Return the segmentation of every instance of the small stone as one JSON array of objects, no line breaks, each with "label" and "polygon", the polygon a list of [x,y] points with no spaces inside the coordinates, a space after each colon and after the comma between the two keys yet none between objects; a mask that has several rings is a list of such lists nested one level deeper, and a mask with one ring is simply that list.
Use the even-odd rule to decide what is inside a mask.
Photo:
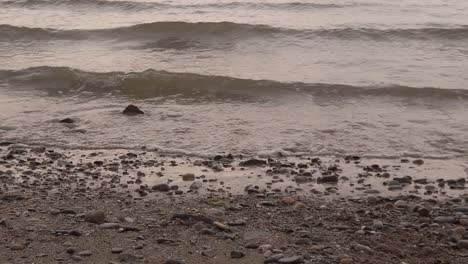
[{"label": "small stone", "polygon": [[284,258],[284,254],[282,253],[277,253],[279,254],[275,254],[270,256],[264,260],[264,264],[275,263],[277,263],[279,260]]},{"label": "small stone", "polygon": [[88,222],[97,224],[104,223],[106,219],[105,213],[103,211],[99,210],[94,210],[96,211],[91,211],[86,213],[84,217],[84,220]]},{"label": "small stone", "polygon": [[459,224],[463,226],[468,226],[468,218],[463,218],[459,220]]},{"label": "small stone", "polygon": [[222,223],[215,221],[214,220],[213,225],[216,227],[221,230],[228,231],[232,230],[231,229],[230,227]]},{"label": "small stone", "polygon": [[195,175],[192,173],[187,173],[183,175],[182,176],[183,181],[194,181],[195,179]]},{"label": "small stone", "polygon": [[124,109],[122,113],[125,115],[134,115],[143,114],[145,113],[136,106],[131,104],[129,105]]},{"label": "small stone", "polygon": [[411,176],[405,176],[401,177],[395,177],[394,176],[393,181],[395,181],[401,184],[411,184],[412,182],[413,181]]},{"label": "small stone", "polygon": [[259,248],[259,244],[254,242],[252,243],[250,243],[245,246],[246,248],[251,249],[255,249]]},{"label": "small stone", "polygon": [[103,223],[105,224],[100,224],[98,227],[102,229],[118,229],[122,226],[120,224],[116,223]]},{"label": "small stone", "polygon": [[65,214],[75,215],[77,214],[76,210],[72,209],[64,209],[60,211],[60,213]]},{"label": "small stone", "polygon": [[424,164],[424,161],[421,159],[417,159],[412,162],[412,163],[416,165],[419,165],[420,166]]},{"label": "small stone", "polygon": [[459,226],[457,227],[453,229],[452,228],[452,232],[457,239],[463,239],[466,233],[466,231],[465,227],[461,226]]},{"label": "small stone", "polygon": [[296,183],[305,183],[309,181],[309,178],[304,176],[296,176],[295,179]]},{"label": "small stone", "polygon": [[82,261],[83,259],[83,258],[77,255],[72,255],[70,258],[76,261]]},{"label": "small stone", "polygon": [[61,120],[58,122],[61,123],[71,124],[75,122],[72,118],[66,118]]},{"label": "small stone", "polygon": [[407,202],[403,200],[399,200],[395,202],[394,205],[397,208],[408,208],[408,206],[409,206]]},{"label": "small stone", "polygon": [[15,251],[20,251],[25,249],[24,245],[13,243],[15,244],[11,244],[10,246],[10,250]]},{"label": "small stone", "polygon": [[375,196],[371,196],[367,198],[367,202],[369,205],[373,205],[378,204],[381,200],[381,199]]},{"label": "small stone", "polygon": [[260,252],[265,253],[267,251],[271,250],[272,248],[272,246],[268,244],[264,244],[266,245],[262,245],[258,247],[260,251]]},{"label": "small stone", "polygon": [[277,262],[284,264],[294,264],[302,262],[302,256],[295,256],[291,257],[278,259],[280,260]]},{"label": "small stone", "polygon": [[459,208],[455,208],[454,211],[458,212],[462,212],[463,213],[468,214],[468,207],[457,207]]},{"label": "small stone", "polygon": [[431,214],[430,213],[429,209],[425,208],[426,207],[422,207],[418,209],[417,212],[421,217],[427,217]]},{"label": "small stone", "polygon": [[200,234],[205,235],[215,235],[216,233],[217,232],[209,228],[202,228],[199,232]]},{"label": "small stone", "polygon": [[223,210],[218,209],[214,208],[210,208],[206,210],[206,215],[208,215],[210,217],[215,218],[219,218],[217,219],[224,217],[225,214]]},{"label": "small stone", "polygon": [[157,184],[152,187],[152,190],[163,192],[167,192],[171,189],[170,188],[168,184]]},{"label": "small stone", "polygon": [[288,205],[286,206],[293,205],[296,201],[293,197],[287,196],[285,197],[282,197],[281,202],[284,205]]},{"label": "small stone", "polygon": [[121,253],[123,254],[119,254],[118,260],[121,262],[125,263],[129,263],[138,262],[139,260],[140,259],[136,256],[132,254],[128,253]]},{"label": "small stone", "polygon": [[197,190],[199,189],[204,185],[200,182],[194,182],[190,185],[189,189],[192,190]]},{"label": "small stone", "polygon": [[375,220],[373,223],[373,225],[374,229],[381,230],[385,227],[384,226],[383,222],[379,220]]},{"label": "small stone", "polygon": [[457,245],[459,248],[468,249],[468,240],[459,240],[457,244]]},{"label": "small stone", "polygon": [[245,254],[239,251],[231,251],[230,256],[233,259],[241,258],[245,256]]},{"label": "small stone", "polygon": [[251,159],[239,163],[239,166],[243,167],[247,167],[262,166],[266,165],[268,163],[264,160],[256,159]]},{"label": "small stone", "polygon": [[77,248],[71,247],[70,247],[66,249],[66,253],[73,255],[74,254],[77,252]]},{"label": "small stone", "polygon": [[434,222],[437,223],[456,223],[456,219],[455,217],[447,216],[439,216],[435,218],[434,217]]},{"label": "small stone", "polygon": [[337,183],[338,181],[338,176],[336,175],[325,175],[327,176],[322,176],[317,179],[317,182],[320,183]]},{"label": "small stone", "polygon": [[340,264],[352,264],[353,262],[352,258],[351,258],[347,256],[348,257],[344,257],[340,259]]},{"label": "small stone", "polygon": [[119,254],[123,252],[123,249],[121,248],[112,248],[111,251],[111,253],[115,254]]},{"label": "small stone", "polygon": [[92,254],[93,253],[89,250],[83,250],[85,251],[78,252],[77,255],[80,256],[91,256]]},{"label": "small stone", "polygon": [[374,252],[370,247],[360,244],[356,244],[354,247],[355,249],[359,251],[363,251],[368,253],[372,253]]},{"label": "small stone", "polygon": [[293,206],[294,209],[297,210],[305,209],[306,207],[306,205],[304,203],[300,202],[296,202]]},{"label": "small stone", "polygon": [[163,263],[164,264],[185,264],[181,261],[176,259],[170,258],[166,259]]}]

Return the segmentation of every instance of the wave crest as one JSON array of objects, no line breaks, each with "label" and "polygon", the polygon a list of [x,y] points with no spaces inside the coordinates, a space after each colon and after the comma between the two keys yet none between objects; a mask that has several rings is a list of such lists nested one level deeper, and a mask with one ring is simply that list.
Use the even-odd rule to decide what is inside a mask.
[{"label": "wave crest", "polygon": [[399,29],[354,28],[310,29],[304,30],[273,27],[267,25],[245,24],[230,22],[194,22],[168,21],[139,24],[125,27],[104,29],[82,30],[77,29],[71,30],[61,30],[45,28],[33,28],[8,25],[0,25],[0,40],[8,41],[26,39],[30,40],[53,39],[71,39],[75,40],[95,38],[145,40],[152,40],[171,37],[183,39],[194,39],[208,41],[212,40],[223,41],[231,41],[246,38],[256,38],[271,39],[285,37],[293,42],[295,38],[305,39],[326,38],[361,40],[386,41],[409,40],[437,40],[441,41],[452,40],[459,40],[466,41],[468,37],[468,25],[449,28],[421,28]]},{"label": "wave crest", "polygon": [[420,88],[394,85],[390,86],[370,86],[366,87],[337,84],[329,84],[317,83],[313,84],[303,83],[285,83],[267,80],[261,80],[241,79],[223,76],[204,75],[189,73],[177,73],[164,71],[150,70],[139,72],[109,72],[105,73],[89,72],[63,67],[50,67],[44,66],[15,71],[9,70],[0,70],[0,84],[12,88],[18,89],[22,87],[28,89],[35,89],[48,92],[50,94],[78,94],[84,92],[98,94],[110,94],[146,98],[163,97],[175,95],[181,95],[189,97],[253,97],[295,95],[305,94],[315,96],[349,97],[358,96],[386,96],[449,99],[468,99],[468,90],[446,89],[426,87]]},{"label": "wave crest", "polygon": [[341,8],[351,6],[355,6],[358,4],[336,4],[301,2],[289,2],[285,3],[265,2],[238,2],[212,3],[190,4],[182,4],[151,2],[118,1],[95,0],[9,0],[0,2],[0,6],[11,6],[27,8],[37,7],[62,6],[75,6],[94,7],[118,9],[128,11],[132,10],[137,11],[152,9],[165,9],[169,8],[173,9],[216,8],[231,8],[268,9],[272,9],[287,10],[296,9],[300,10],[305,9]]}]

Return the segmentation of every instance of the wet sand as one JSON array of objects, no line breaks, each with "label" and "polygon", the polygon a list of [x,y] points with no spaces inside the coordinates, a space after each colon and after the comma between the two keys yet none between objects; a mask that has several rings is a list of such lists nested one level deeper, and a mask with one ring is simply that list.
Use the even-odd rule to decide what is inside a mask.
[{"label": "wet sand", "polygon": [[282,263],[466,263],[468,259],[468,240],[464,233],[468,222],[465,185],[467,175],[464,160],[368,159],[352,156],[341,158],[319,157],[243,157],[226,154],[209,157],[194,157],[167,155],[151,150],[76,150],[25,146],[17,144],[2,143],[0,149],[0,247],[1,263]]}]

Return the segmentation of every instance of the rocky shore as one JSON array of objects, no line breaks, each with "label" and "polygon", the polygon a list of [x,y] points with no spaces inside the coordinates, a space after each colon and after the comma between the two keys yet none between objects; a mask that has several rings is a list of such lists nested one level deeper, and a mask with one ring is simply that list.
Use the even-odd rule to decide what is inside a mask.
[{"label": "rocky shore", "polygon": [[[357,156],[338,158],[297,157],[275,157],[253,158],[225,154],[202,158],[167,155],[147,150],[132,151],[122,150],[74,150],[24,146],[2,142],[0,148],[0,263],[206,263],[399,263],[452,263],[457,264],[468,263],[468,237],[465,229],[468,225],[468,207],[465,189],[466,171],[455,163],[442,168],[438,162],[419,159],[400,159],[380,164]],[[439,172],[450,169],[450,177],[444,176]]]}]

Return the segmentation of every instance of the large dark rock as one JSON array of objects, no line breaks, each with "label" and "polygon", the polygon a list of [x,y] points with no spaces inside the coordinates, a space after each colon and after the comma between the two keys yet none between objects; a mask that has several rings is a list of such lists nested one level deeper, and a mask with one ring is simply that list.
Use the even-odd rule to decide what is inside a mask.
[{"label": "large dark rock", "polygon": [[124,109],[123,114],[126,115],[134,115],[143,114],[145,113],[136,106],[134,105],[129,105]]}]

